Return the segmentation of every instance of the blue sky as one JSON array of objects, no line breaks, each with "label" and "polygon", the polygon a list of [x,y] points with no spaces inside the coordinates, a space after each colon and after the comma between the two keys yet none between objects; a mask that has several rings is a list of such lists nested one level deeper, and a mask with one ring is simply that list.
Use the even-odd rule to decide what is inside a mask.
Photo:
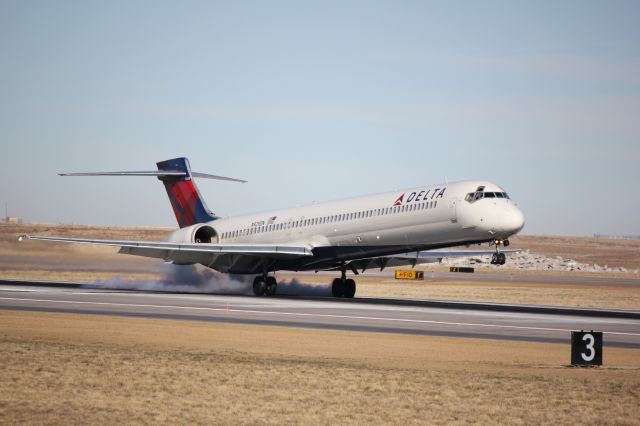
[{"label": "blue sky", "polygon": [[155,162],[177,156],[189,156],[194,170],[249,179],[248,185],[208,181],[198,184],[210,207],[220,215],[232,215],[460,179],[487,179],[504,186],[526,212],[525,234],[640,234],[640,197],[636,196],[640,175],[640,5],[637,1],[493,2],[359,2],[160,2],[64,2],[5,1],[0,3],[0,202],[8,202],[11,213],[30,221],[122,225],[176,226],[163,187],[153,178],[60,178],[59,171],[154,169]]}]

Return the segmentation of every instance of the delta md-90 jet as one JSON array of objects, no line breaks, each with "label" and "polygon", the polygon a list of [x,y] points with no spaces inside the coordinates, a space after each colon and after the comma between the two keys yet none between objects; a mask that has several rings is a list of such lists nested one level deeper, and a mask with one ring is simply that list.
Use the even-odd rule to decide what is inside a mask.
[{"label": "delta md-90 jet", "polygon": [[[201,173],[192,172],[187,158],[177,158],[157,163],[158,171],[70,173],[62,176],[155,176],[164,184],[180,228],[170,234],[161,242],[100,240],[44,236],[20,236],[26,239],[118,246],[120,253],[157,258],[179,265],[200,264],[224,273],[256,275],[252,288],[256,295],[275,295],[277,291],[276,271],[307,271],[334,270],[342,274],[332,282],[332,294],[336,297],[353,297],[356,291],[356,281],[347,277],[347,270],[357,274],[371,268],[393,267],[440,261],[444,256],[467,256],[477,254],[492,254],[491,264],[501,265],[505,263],[505,253],[499,246],[509,246],[509,237],[519,232],[524,226],[524,214],[501,187],[486,181],[465,181],[419,187],[367,196],[292,208],[226,218],[218,217],[207,208],[192,178],[205,178],[244,182],[240,180]],[[496,247],[485,251],[442,250],[447,248],[487,243]]]}]

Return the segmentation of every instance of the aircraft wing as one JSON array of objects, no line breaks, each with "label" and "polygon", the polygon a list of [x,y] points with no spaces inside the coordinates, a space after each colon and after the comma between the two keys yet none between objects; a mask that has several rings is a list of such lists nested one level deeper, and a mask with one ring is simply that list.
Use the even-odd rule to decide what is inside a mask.
[{"label": "aircraft wing", "polygon": [[58,242],[113,246],[120,247],[120,253],[161,259],[178,264],[189,264],[193,263],[212,264],[217,261],[219,257],[224,256],[231,262],[238,262],[249,258],[276,259],[296,258],[314,255],[308,246],[259,244],[207,244],[137,241],[127,241],[71,238],[65,237],[21,235],[18,240],[25,239]]},{"label": "aircraft wing", "polygon": [[[441,262],[444,257],[466,257],[490,255],[495,254],[495,249],[491,250],[431,250],[415,252],[410,252],[381,257],[360,259],[354,260],[348,263],[349,267],[353,270],[365,270],[371,268],[379,268],[381,270],[387,267],[392,267],[409,266],[414,267],[418,264],[435,263]],[[502,249],[500,253],[518,253],[522,250],[516,249]]]}]

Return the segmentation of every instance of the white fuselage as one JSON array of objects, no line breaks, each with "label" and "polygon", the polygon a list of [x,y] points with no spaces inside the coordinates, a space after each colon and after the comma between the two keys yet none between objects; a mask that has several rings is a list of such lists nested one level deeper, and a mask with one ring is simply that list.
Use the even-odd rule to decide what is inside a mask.
[{"label": "white fuselage", "polygon": [[[524,225],[524,216],[513,200],[507,198],[504,190],[490,182],[480,181],[463,181],[415,188],[300,207],[220,219],[179,230],[169,236],[168,240],[174,242],[192,242],[197,229],[206,225],[214,230],[211,243],[228,244],[287,244],[306,245],[320,257],[327,256],[343,261],[354,258],[471,244],[495,240],[503,240],[520,231]],[[474,200],[469,194],[480,193],[486,196]],[[304,269],[302,265],[293,265],[297,269]]]}]

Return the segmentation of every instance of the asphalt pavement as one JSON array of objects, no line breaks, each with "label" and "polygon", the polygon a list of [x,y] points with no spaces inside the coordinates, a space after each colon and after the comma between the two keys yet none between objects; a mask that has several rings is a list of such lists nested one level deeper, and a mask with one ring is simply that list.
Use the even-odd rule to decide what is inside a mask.
[{"label": "asphalt pavement", "polygon": [[76,287],[48,287],[12,285],[0,285],[0,309],[135,317],[290,327],[408,334],[561,343],[569,343],[571,330],[592,330],[604,332],[605,346],[640,349],[640,318],[616,318],[586,314],[570,315],[531,311],[525,312],[484,309],[421,306],[356,300],[357,303],[326,298],[266,297],[200,294],[139,292]]}]

